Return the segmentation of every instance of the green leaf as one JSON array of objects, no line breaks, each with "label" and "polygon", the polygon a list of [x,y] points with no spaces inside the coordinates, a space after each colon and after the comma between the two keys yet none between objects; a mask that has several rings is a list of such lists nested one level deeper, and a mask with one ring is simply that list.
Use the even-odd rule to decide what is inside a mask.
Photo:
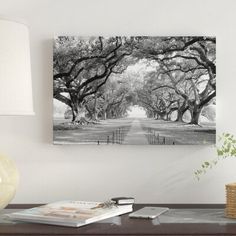
[{"label": "green leaf", "polygon": [[205,166],[207,166],[207,168],[210,164],[210,163],[206,161],[205,163],[204,161]]},{"label": "green leaf", "polygon": [[221,156],[225,153],[223,151],[218,149],[217,152],[218,156]]}]

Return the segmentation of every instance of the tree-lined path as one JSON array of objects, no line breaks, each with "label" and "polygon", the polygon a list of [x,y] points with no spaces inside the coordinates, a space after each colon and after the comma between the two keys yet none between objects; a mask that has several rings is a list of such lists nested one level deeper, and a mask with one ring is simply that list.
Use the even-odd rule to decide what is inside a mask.
[{"label": "tree-lined path", "polygon": [[149,144],[146,136],[146,132],[144,130],[141,126],[140,122],[140,118],[138,119],[134,119],[134,122],[133,120],[132,125],[124,140],[124,144],[131,145],[145,145]]}]

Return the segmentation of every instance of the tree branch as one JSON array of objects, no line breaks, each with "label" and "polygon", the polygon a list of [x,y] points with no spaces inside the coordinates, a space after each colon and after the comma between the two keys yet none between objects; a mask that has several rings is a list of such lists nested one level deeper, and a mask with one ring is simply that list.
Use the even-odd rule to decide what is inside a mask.
[{"label": "tree branch", "polygon": [[69,98],[68,100],[68,98],[64,96],[59,93],[55,93],[57,94],[54,94],[54,98],[71,107],[71,102]]}]

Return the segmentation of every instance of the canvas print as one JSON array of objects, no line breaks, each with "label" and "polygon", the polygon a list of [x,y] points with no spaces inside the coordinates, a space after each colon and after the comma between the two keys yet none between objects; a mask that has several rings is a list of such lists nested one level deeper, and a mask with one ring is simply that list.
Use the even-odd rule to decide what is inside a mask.
[{"label": "canvas print", "polygon": [[101,37],[57,36],[54,40],[53,71],[53,140],[55,144],[85,144],[108,145],[161,145],[202,144],[214,144],[216,137],[216,38],[204,36],[190,37],[153,37],[143,36],[127,37],[123,36]]}]

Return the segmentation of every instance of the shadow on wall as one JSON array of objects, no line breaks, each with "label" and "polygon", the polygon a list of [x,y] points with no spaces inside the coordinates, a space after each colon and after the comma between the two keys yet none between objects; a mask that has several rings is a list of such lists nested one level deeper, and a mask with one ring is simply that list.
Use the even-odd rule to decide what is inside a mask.
[{"label": "shadow on wall", "polygon": [[[52,58],[53,52],[53,39],[49,39],[42,41],[39,45],[39,52],[42,54],[40,55],[41,61],[41,78],[38,78],[43,82],[40,84],[43,88],[35,88],[39,91],[43,91],[43,93],[39,95],[40,99],[41,109],[40,107],[40,112],[37,113],[41,115],[41,120],[42,120],[40,132],[41,132],[42,142],[45,143],[52,143],[53,135],[52,136],[53,119],[52,115],[53,111],[53,98],[52,100],[53,94],[52,95],[53,87],[53,56]],[[34,64],[38,66],[38,62]]]}]

